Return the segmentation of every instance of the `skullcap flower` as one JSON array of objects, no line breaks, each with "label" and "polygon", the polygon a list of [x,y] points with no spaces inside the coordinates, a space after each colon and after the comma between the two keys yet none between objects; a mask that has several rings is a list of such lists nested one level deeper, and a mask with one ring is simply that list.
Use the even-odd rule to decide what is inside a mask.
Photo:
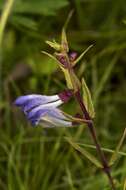
[{"label": "skullcap flower", "polygon": [[40,124],[44,127],[65,127],[63,126],[68,127],[72,126],[72,121],[58,108],[56,108],[65,102],[66,102],[67,96],[69,100],[68,94],[70,97],[70,93],[63,92],[63,94],[61,93],[58,95],[48,96],[36,94],[27,95],[18,97],[15,101],[14,104],[22,109],[28,120],[30,121],[33,126]]}]

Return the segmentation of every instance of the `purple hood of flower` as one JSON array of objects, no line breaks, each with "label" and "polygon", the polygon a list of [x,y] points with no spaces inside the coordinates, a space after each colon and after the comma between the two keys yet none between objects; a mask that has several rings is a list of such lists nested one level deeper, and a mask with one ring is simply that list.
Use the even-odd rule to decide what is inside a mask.
[{"label": "purple hood of flower", "polygon": [[32,125],[36,125],[40,124],[44,126],[43,127],[68,126],[72,126],[72,122],[63,114],[61,110],[56,107],[60,106],[63,102],[60,97],[61,96],[56,95],[50,96],[40,95],[34,94],[30,94],[32,95],[27,95],[18,97],[15,101],[14,104],[22,109],[27,118],[31,123]]}]

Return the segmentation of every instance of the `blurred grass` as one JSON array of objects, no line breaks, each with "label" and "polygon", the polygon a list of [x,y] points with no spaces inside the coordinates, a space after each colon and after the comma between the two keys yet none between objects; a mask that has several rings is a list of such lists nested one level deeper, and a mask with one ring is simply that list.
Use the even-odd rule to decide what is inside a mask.
[{"label": "blurred grass", "polygon": [[[56,64],[46,56],[41,54],[41,50],[46,50],[51,51],[43,41],[53,39],[59,40],[60,32],[68,13],[73,8],[75,11],[67,31],[68,37],[71,50],[76,50],[79,54],[90,45],[94,43],[94,47],[86,54],[84,59],[77,66],[76,71],[80,78],[84,76],[92,92],[95,105],[96,113],[95,124],[100,141],[103,147],[110,151],[105,153],[109,159],[111,155],[111,150],[115,150],[116,146],[119,141],[126,126],[126,87],[126,63],[126,27],[125,23],[126,17],[126,4],[125,0],[100,0],[63,0],[59,1],[55,0],[46,0],[26,1],[20,0],[14,2],[14,6],[10,15],[7,21],[6,29],[4,33],[2,47],[2,89],[3,98],[0,104],[0,190],[30,190],[37,190],[35,189],[50,190],[66,189],[75,190],[97,190],[101,189],[108,190],[108,182],[103,173],[77,152],[64,140],[64,136],[71,137],[96,156],[95,149],[92,149],[92,144],[87,129],[82,126],[75,129],[54,129],[44,130],[40,127],[32,128],[27,122],[20,111],[13,106],[13,102],[16,97],[22,94],[34,93],[49,94],[54,94],[62,91],[65,87],[65,82]],[[118,159],[112,168],[112,173],[115,178],[118,189],[123,189],[124,182],[126,178],[126,145],[124,144]],[[63,106],[64,111],[74,114],[80,109],[72,99],[68,104]],[[4,7],[4,0],[0,0],[0,12]]]}]

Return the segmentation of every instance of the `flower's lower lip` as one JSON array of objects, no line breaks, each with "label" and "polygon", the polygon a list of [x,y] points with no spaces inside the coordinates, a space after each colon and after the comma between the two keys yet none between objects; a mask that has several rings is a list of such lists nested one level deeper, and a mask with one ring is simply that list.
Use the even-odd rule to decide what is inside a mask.
[{"label": "flower's lower lip", "polygon": [[53,124],[53,125],[58,127],[59,125],[59,127],[62,126],[66,127],[67,126],[72,126],[72,122],[68,121],[67,121],[53,117],[47,116],[46,116],[42,118],[42,120]]},{"label": "flower's lower lip", "polygon": [[44,122],[46,122],[46,126],[51,125],[54,127],[71,127],[72,125],[72,121],[68,118],[57,108],[54,108],[50,109],[43,109],[36,112],[34,113],[36,114],[32,115],[29,112],[27,115],[28,120],[30,121],[32,125],[37,125],[41,123],[42,124]]}]

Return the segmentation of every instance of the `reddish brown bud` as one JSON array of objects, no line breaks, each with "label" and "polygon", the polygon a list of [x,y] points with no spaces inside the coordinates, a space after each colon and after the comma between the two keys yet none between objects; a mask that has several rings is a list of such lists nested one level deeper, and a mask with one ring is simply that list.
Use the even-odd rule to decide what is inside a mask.
[{"label": "reddish brown bud", "polygon": [[70,52],[69,55],[69,60],[72,62],[76,60],[77,56],[77,52]]},{"label": "reddish brown bud", "polygon": [[58,95],[62,101],[66,103],[66,102],[70,101],[69,100],[73,95],[73,91],[71,90],[66,90],[62,92],[58,94]]}]

